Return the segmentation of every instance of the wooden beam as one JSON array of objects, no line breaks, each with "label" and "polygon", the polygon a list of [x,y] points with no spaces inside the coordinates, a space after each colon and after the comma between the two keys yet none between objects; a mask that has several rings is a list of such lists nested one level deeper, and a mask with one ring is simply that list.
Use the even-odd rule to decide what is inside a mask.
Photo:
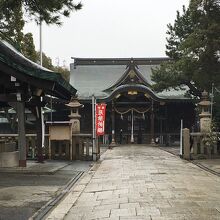
[{"label": "wooden beam", "polygon": [[24,102],[17,102],[17,106],[18,124],[18,140],[19,158],[19,166],[22,167],[26,167],[26,145],[25,128],[25,107]]},{"label": "wooden beam", "polygon": [[12,76],[19,80],[23,82],[25,82],[31,85],[36,87],[37,88],[43,88],[45,90],[53,90],[54,83],[47,80],[40,79],[30,75],[15,70],[6,64],[1,62],[0,61],[0,66],[1,72],[5,73],[4,74]]}]

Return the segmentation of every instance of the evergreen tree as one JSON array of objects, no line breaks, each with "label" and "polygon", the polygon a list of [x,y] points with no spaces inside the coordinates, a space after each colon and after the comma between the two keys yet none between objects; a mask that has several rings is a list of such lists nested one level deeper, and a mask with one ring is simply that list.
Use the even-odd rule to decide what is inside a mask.
[{"label": "evergreen tree", "polygon": [[34,43],[33,39],[33,35],[32,33],[28,33],[24,35],[22,43],[22,52],[24,55],[26,57],[34,62],[37,62],[38,60],[37,52],[36,52]]},{"label": "evergreen tree", "polygon": [[0,3],[0,10],[4,16],[6,16],[15,11],[17,5],[22,5],[26,15],[30,18],[33,18],[39,24],[39,20],[44,21],[48,24],[56,24],[60,25],[61,23],[61,17],[62,15],[66,17],[68,17],[69,16],[71,11],[81,9],[82,5],[81,3],[74,3],[73,0],[1,0]]},{"label": "evergreen tree", "polygon": [[162,64],[160,68],[153,71],[153,79],[156,83],[154,88],[159,91],[171,88],[181,88],[184,86],[188,86],[190,94],[194,96],[200,96],[201,92],[205,89],[210,92],[212,84],[214,81],[216,86],[220,86],[220,0],[191,0],[188,9],[183,8],[182,16],[178,11],[174,25],[169,24],[167,33],[168,35],[166,49],[166,53],[171,59],[171,61]]},{"label": "evergreen tree", "polygon": [[[2,0],[0,3],[0,38],[6,40],[18,49],[26,57],[34,62],[38,62],[40,58],[40,53],[36,51],[33,39],[32,33],[23,34],[24,23],[25,24],[22,8],[30,16],[34,16],[34,19],[39,23],[39,14],[41,15],[41,19],[48,24],[61,24],[60,19],[60,15],[69,16],[70,11],[77,10],[81,8],[81,3],[75,5],[72,0],[57,1],[55,0],[44,1],[42,0],[24,0],[26,1],[18,0]],[[51,58],[44,53],[43,54],[43,66],[51,70],[60,73],[68,82],[70,73],[67,68],[53,66]]]},{"label": "evergreen tree", "polygon": [[57,67],[53,67],[53,71],[54,71],[61,74],[64,79],[69,82],[70,78],[70,71],[65,67],[55,66]]},{"label": "evergreen tree", "polygon": [[0,21],[1,19],[0,26],[0,36],[1,38],[6,40],[13,44],[16,48],[20,50],[23,38],[23,30],[25,22],[24,23],[23,16],[22,7],[21,3],[16,3],[14,6],[14,11],[6,10],[4,15],[1,10],[0,15]]}]

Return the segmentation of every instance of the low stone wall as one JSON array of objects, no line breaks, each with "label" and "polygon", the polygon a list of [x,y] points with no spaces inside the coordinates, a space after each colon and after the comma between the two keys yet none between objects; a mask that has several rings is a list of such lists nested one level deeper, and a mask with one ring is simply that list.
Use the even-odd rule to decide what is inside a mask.
[{"label": "low stone wall", "polygon": [[19,165],[19,152],[17,151],[13,151],[15,152],[4,152],[0,153],[0,167],[18,167]]},{"label": "low stone wall", "polygon": [[[185,128],[184,130],[183,128],[183,158],[188,160],[191,159],[203,159],[216,158],[220,158],[220,147],[218,141],[213,141],[214,140],[218,140],[217,135],[219,135],[219,133],[213,132],[211,137],[209,133],[203,133],[199,132],[195,133],[190,133],[189,129]],[[204,140],[204,138],[210,139],[211,146],[206,146]],[[212,144],[211,140],[212,141],[214,142]]]},{"label": "low stone wall", "polygon": [[3,142],[0,142],[0,153],[7,152],[12,152],[16,151],[16,143],[14,142],[7,142],[9,143],[5,142],[7,143]]}]

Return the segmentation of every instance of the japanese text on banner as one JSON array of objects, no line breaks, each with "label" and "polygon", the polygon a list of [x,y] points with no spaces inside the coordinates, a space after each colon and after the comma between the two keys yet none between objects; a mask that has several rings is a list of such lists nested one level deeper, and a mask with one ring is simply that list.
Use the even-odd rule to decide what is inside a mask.
[{"label": "japanese text on banner", "polygon": [[96,133],[99,137],[99,135],[104,135],[105,129],[105,116],[106,108],[106,104],[97,104],[96,107]]}]

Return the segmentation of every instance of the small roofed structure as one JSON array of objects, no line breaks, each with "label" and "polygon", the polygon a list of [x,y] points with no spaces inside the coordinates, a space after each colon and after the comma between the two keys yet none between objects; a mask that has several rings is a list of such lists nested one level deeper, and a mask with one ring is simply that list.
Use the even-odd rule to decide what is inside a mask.
[{"label": "small roofed structure", "polygon": [[31,61],[25,57],[13,47],[5,41],[0,41],[0,107],[11,106],[17,111],[18,119],[18,132],[19,166],[26,166],[26,152],[25,129],[25,108],[28,108],[35,115],[36,119],[37,146],[38,152],[38,161],[43,162],[42,153],[42,125],[43,121],[42,114],[42,107],[48,102],[48,98],[45,98],[46,94],[69,102],[71,97],[75,96],[77,90],[71,86],[68,82],[64,80],[60,74],[51,71]]}]

